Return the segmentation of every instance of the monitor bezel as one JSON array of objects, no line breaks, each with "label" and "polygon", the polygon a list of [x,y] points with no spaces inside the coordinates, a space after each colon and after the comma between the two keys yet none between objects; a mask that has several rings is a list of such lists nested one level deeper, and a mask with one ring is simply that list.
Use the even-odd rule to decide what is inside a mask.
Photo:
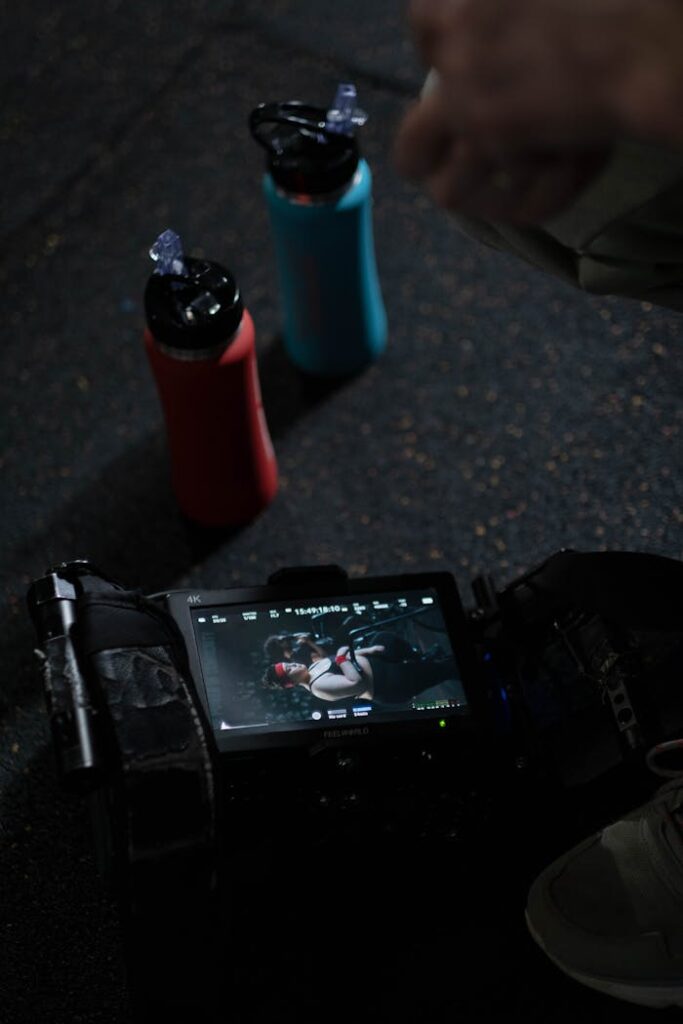
[{"label": "monitor bezel", "polygon": [[325,723],[265,732],[221,733],[209,727],[215,749],[221,754],[240,754],[299,748],[316,749],[360,744],[369,746],[378,743],[432,738],[442,740],[456,733],[475,741],[483,740],[490,735],[492,726],[482,671],[478,663],[474,639],[454,575],[447,572],[420,572],[416,573],[366,577],[319,579],[313,574],[307,583],[269,585],[215,590],[192,589],[168,592],[163,598],[163,603],[178,625],[185,641],[192,677],[207,723],[212,720],[191,612],[199,609],[222,608],[246,604],[291,601],[310,601],[338,596],[360,596],[371,593],[394,593],[432,589],[436,592],[469,707],[469,714],[448,710],[441,714],[390,721],[373,721],[337,726]]}]

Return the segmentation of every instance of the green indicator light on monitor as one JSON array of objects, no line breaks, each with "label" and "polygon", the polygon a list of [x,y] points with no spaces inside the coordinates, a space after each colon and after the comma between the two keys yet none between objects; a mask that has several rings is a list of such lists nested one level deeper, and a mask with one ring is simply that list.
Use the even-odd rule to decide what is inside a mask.
[{"label": "green indicator light on monitor", "polygon": [[438,724],[440,728],[445,728],[447,723],[446,724],[446,720],[442,718],[442,719],[439,720]]}]

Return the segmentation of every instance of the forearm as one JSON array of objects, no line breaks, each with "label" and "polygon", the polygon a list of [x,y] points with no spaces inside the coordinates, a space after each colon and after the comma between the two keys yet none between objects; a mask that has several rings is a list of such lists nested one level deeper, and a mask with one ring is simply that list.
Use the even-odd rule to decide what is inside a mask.
[{"label": "forearm", "polygon": [[313,640],[308,640],[307,644],[312,651],[317,657],[322,658],[327,657],[327,656],[320,646],[316,644]]},{"label": "forearm", "polygon": [[313,695],[325,700],[337,700],[355,696],[364,690],[365,684],[360,675],[349,665],[350,672],[346,672],[342,667],[342,675],[324,674],[314,681],[312,691]]}]

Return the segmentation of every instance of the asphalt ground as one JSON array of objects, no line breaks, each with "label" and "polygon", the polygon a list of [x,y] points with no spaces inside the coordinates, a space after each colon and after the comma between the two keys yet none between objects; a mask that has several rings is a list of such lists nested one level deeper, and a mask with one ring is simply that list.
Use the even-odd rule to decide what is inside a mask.
[{"label": "asphalt ground", "polygon": [[[22,5],[3,3],[1,252],[0,275],[4,307],[0,378],[2,445],[2,681],[0,692],[1,1020],[125,1024],[127,1012],[114,909],[99,895],[84,809],[57,790],[25,596],[29,581],[56,561],[87,556],[130,585],[145,590],[258,584],[283,565],[339,563],[358,576],[438,569],[453,571],[468,602],[470,581],[482,571],[504,584],[559,549],[644,551],[683,558],[681,448],[683,359],[679,315],[638,301],[586,295],[525,264],[472,242],[419,189],[399,178],[389,158],[396,125],[424,78],[405,24],[403,6],[384,0],[335,6],[306,0],[242,4],[142,0],[135,4],[31,1]],[[341,386],[312,393],[283,354],[273,252],[261,189],[262,155],[248,135],[246,115],[258,102],[291,97],[325,105],[339,81],[354,81],[368,117],[361,146],[374,174],[374,224],[377,261],[390,326],[388,350],[374,366]],[[255,323],[264,403],[280,468],[279,494],[263,515],[230,538],[200,540],[185,528],[173,499],[159,403],[142,348],[142,294],[150,266],[147,249],[166,226],[179,232],[190,253],[222,261],[234,272]],[[452,970],[446,928],[434,949],[399,967],[423,979],[402,1006],[431,1018],[518,1015],[533,1021],[606,1020],[641,1020],[654,1014],[585,991],[559,975],[520,929],[489,919],[480,933],[481,973],[469,968],[470,987],[434,998],[434,986]],[[394,984],[389,971],[377,970],[370,1006],[379,1013]],[[491,984],[509,942],[519,943],[502,987]],[[273,1012],[299,998],[297,987],[268,1004]]]}]

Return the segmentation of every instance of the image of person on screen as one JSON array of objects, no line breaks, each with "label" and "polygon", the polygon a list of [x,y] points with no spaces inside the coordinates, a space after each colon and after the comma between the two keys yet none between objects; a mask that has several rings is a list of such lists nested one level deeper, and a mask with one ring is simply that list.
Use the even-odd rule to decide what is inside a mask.
[{"label": "image of person on screen", "polygon": [[295,662],[309,666],[314,662],[326,657],[330,654],[319,641],[329,638],[318,638],[312,633],[297,632],[273,635],[267,638],[264,644],[264,654],[267,661],[274,663],[281,661],[290,662]]},{"label": "image of person on screen", "polygon": [[387,642],[353,650],[349,645],[340,646],[335,657],[320,658],[309,666],[294,662],[281,661],[269,666],[263,678],[263,685],[272,689],[289,689],[300,685],[317,699],[327,702],[362,698],[384,706],[405,704],[440,683],[459,679],[454,659],[442,654],[417,658],[407,656],[411,647],[395,634],[377,633],[374,639],[382,639]]}]

